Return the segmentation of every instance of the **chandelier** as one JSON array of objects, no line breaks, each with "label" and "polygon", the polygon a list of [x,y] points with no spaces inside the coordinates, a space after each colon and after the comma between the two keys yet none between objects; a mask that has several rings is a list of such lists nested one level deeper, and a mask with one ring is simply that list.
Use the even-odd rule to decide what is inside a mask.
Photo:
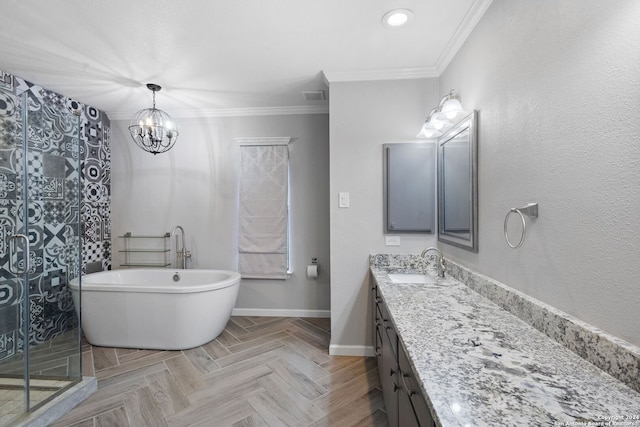
[{"label": "chandelier", "polygon": [[177,127],[169,115],[162,110],[156,109],[155,100],[155,96],[156,92],[161,90],[161,86],[149,82],[146,87],[153,92],[153,107],[149,108],[143,109],[134,114],[130,122],[129,131],[135,143],[143,150],[153,154],[163,153],[171,149],[175,143],[179,134]]}]

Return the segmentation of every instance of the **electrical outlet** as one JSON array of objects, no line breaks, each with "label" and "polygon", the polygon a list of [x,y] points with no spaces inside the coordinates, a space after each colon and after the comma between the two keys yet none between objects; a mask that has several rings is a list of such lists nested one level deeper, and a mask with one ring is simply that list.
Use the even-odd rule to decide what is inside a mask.
[{"label": "electrical outlet", "polygon": [[400,246],[400,236],[394,235],[389,235],[385,236],[385,246]]}]

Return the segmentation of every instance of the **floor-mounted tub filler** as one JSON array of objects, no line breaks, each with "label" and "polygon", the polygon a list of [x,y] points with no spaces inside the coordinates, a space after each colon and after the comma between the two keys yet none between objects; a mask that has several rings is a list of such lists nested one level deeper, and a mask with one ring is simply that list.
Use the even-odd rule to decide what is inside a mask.
[{"label": "floor-mounted tub filler", "polygon": [[[238,272],[219,270],[128,269],[99,272],[82,276],[81,307],[81,322],[84,335],[91,344],[99,346],[144,349],[181,350],[196,347],[215,339],[225,328],[235,304],[239,288],[240,276]],[[80,305],[77,278],[70,282],[76,313]]]}]

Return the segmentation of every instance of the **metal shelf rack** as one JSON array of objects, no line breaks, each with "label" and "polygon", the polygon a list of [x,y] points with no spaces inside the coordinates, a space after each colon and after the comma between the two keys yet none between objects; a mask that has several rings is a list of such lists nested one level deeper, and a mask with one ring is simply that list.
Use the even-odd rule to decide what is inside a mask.
[{"label": "metal shelf rack", "polygon": [[127,232],[123,235],[118,237],[124,240],[124,249],[119,250],[120,253],[124,253],[125,261],[119,266],[129,268],[165,268],[171,265],[169,258],[170,248],[169,243],[170,233],[165,233],[162,235],[134,235],[130,232]]}]

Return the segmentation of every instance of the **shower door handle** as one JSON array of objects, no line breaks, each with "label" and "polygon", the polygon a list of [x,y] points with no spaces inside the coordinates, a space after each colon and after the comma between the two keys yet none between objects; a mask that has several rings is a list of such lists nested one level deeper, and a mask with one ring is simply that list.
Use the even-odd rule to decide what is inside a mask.
[{"label": "shower door handle", "polygon": [[[20,275],[25,273],[30,270],[29,261],[29,256],[30,248],[29,241],[27,236],[23,234],[14,234],[9,239],[9,268],[10,272],[16,275]],[[24,256],[24,269],[20,269],[17,261],[15,267],[13,261],[13,254],[16,243],[18,239],[23,239],[25,245],[23,253],[27,255]]]}]

